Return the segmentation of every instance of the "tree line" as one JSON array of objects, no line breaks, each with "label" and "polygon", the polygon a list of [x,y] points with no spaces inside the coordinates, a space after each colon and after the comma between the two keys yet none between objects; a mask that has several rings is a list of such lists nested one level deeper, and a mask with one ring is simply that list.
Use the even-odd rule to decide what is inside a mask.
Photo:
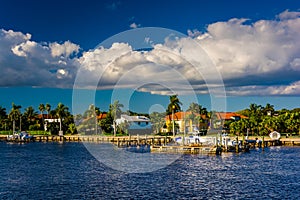
[{"label": "tree line", "polygon": [[[40,104],[38,108],[39,112],[34,110],[32,106],[25,108],[23,113],[21,113],[22,106],[13,103],[10,111],[6,113],[6,109],[0,106],[0,131],[19,131],[23,130],[30,131],[40,130],[49,132],[51,134],[57,134],[61,131],[66,134],[74,134],[78,133],[93,134],[110,134],[115,136],[119,134],[126,134],[129,124],[125,122],[116,126],[116,119],[120,118],[121,114],[134,115],[142,115],[150,118],[154,134],[159,134],[161,129],[166,128],[170,133],[174,128],[178,129],[179,125],[173,122],[171,118],[176,113],[182,111],[182,104],[176,94],[169,97],[169,103],[165,112],[154,112],[150,114],[144,113],[137,113],[129,110],[125,112],[121,110],[124,106],[117,100],[110,104],[108,112],[100,111],[100,108],[93,105],[89,106],[86,111],[81,114],[72,115],[69,111],[68,107],[60,103],[53,109],[49,103],[44,104]],[[249,108],[236,112],[246,117],[239,120],[227,120],[217,128],[225,130],[233,135],[239,135],[248,133],[250,135],[266,135],[270,132],[275,130],[284,133],[293,133],[300,134],[300,108],[290,110],[284,109],[275,111],[274,105],[268,104],[265,106],[254,104],[250,104]],[[184,120],[188,121],[200,129],[200,124],[206,123],[215,128],[211,119],[215,117],[215,111],[209,111],[201,105],[193,102],[189,106]],[[49,123],[43,118],[51,118],[59,120]],[[169,117],[169,123],[166,124],[165,116]],[[106,117],[99,118],[101,115]]]},{"label": "tree line", "polygon": [[255,104],[250,104],[249,108],[247,108],[236,113],[238,113],[248,117],[237,121],[229,122],[224,125],[230,129],[230,133],[238,135],[247,133],[251,135],[266,135],[273,131],[277,131],[281,133],[285,133],[296,134],[300,135],[300,108],[297,108],[290,110],[285,109],[277,110],[274,109],[274,105],[267,103],[266,106],[259,105]]}]

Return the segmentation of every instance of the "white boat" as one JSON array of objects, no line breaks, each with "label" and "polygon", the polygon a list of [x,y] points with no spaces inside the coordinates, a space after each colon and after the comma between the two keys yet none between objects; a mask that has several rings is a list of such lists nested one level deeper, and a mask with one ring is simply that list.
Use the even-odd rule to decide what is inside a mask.
[{"label": "white boat", "polygon": [[207,145],[211,146],[216,144],[216,138],[214,137],[201,136],[200,137],[199,132],[191,132],[193,133],[189,133],[188,136],[184,137],[179,137],[175,138],[175,142],[182,145],[197,144]]}]

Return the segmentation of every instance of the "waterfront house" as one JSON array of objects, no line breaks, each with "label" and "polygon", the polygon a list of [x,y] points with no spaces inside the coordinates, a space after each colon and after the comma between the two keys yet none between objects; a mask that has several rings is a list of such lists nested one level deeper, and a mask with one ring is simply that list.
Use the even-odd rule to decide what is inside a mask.
[{"label": "waterfront house", "polygon": [[[185,112],[177,112],[173,114],[175,115],[174,116],[175,132],[179,132],[183,133],[184,131],[188,132],[192,132],[200,130],[207,130],[208,128],[209,121],[207,117],[204,115],[200,115],[199,113]],[[165,116],[165,118],[166,126],[171,125],[172,127],[172,114]],[[171,131],[166,127],[161,130],[162,132],[166,132]],[[171,128],[169,127],[169,129],[173,129]]]},{"label": "waterfront house", "polygon": [[152,133],[152,125],[150,119],[144,116],[131,116],[124,114],[122,114],[119,119],[116,119],[116,125],[118,126],[122,126],[122,124],[126,124],[127,128],[129,134],[148,134]]},{"label": "waterfront house", "polygon": [[214,129],[224,128],[223,125],[228,121],[240,121],[238,120],[249,118],[245,116],[234,112],[215,112],[213,115],[213,119],[214,123],[212,124]]}]

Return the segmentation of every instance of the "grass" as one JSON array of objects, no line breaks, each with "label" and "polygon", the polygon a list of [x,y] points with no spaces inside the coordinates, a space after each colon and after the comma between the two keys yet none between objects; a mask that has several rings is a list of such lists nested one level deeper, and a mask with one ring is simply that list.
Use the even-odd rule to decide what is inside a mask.
[{"label": "grass", "polygon": [[[27,132],[31,135],[51,135],[50,132],[39,130],[37,131],[25,131]],[[11,129],[10,131],[0,131],[0,135],[11,135],[12,133]]]}]

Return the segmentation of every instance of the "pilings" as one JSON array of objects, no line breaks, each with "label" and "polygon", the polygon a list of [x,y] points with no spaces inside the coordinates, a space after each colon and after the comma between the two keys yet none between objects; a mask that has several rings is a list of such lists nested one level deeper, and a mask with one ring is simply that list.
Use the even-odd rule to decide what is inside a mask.
[{"label": "pilings", "polygon": [[[140,135],[132,136],[113,137],[111,136],[84,136],[78,135],[68,136],[36,135],[29,141],[42,142],[106,142],[115,144],[119,147],[123,147],[145,145],[166,145],[172,141],[172,137],[160,136],[153,136],[149,135],[139,136]],[[2,137],[0,137],[0,140],[6,141],[17,142],[24,142],[28,140],[11,139],[8,139],[7,135]]]}]

